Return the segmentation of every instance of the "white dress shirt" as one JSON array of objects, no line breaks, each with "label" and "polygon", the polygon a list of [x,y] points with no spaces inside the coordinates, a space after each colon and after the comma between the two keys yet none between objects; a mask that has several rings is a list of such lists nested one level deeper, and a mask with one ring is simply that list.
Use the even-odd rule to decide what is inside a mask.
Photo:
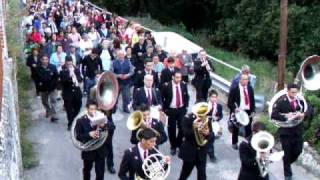
[{"label": "white dress shirt", "polygon": [[[246,86],[244,87],[243,86],[239,84],[240,96],[240,106],[239,108],[243,110],[250,110],[250,98],[248,90]],[[245,101],[244,89],[245,87],[246,89],[247,94],[248,96],[248,100],[249,102],[246,106]]]},{"label": "white dress shirt", "polygon": [[[172,80],[172,93],[173,91],[172,100],[170,106],[172,108],[178,108],[183,107],[182,93],[180,83],[179,84],[175,84]],[[180,93],[180,107],[177,107],[176,102],[176,87],[177,85]]]},{"label": "white dress shirt", "polygon": [[146,155],[147,158],[149,153],[148,150],[145,150],[141,147],[141,143],[139,141],[138,146],[138,148],[140,156],[143,162],[144,158],[144,152],[146,151],[147,152]]}]

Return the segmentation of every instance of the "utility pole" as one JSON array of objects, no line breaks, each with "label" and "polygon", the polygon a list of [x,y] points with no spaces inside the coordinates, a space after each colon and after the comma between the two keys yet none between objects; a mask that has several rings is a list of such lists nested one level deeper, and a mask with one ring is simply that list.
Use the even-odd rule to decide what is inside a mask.
[{"label": "utility pole", "polygon": [[280,11],[280,47],[278,59],[278,84],[277,89],[278,91],[283,89],[284,88],[285,72],[286,61],[287,47],[287,35],[288,29],[287,29],[288,9],[288,0],[281,0]]}]

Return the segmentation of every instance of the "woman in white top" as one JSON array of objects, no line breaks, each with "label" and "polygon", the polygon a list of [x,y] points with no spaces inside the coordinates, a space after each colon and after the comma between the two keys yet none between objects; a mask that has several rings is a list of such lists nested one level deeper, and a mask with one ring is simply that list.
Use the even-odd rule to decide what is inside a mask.
[{"label": "woman in white top", "polygon": [[98,47],[96,46],[100,43],[101,39],[99,34],[93,26],[92,28],[91,26],[90,31],[88,34],[90,40],[91,38],[92,44],[93,42],[93,47]]},{"label": "woman in white top", "polygon": [[84,56],[91,54],[92,48],[93,50],[93,45],[92,41],[87,34],[84,34],[83,37],[83,39],[81,39],[79,44],[81,55]]},{"label": "woman in white top", "polygon": [[100,57],[102,61],[103,72],[104,71],[109,71],[111,67],[112,63],[112,57],[111,57],[109,49],[110,45],[111,42],[108,40],[105,39],[101,42],[103,50],[102,51]]}]

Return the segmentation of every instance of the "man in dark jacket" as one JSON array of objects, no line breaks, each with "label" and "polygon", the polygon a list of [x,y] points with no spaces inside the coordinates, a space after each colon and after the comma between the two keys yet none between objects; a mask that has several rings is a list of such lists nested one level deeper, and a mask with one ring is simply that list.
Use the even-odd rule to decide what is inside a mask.
[{"label": "man in dark jacket", "polygon": [[64,102],[64,106],[67,114],[68,124],[67,129],[70,130],[73,121],[80,111],[82,104],[82,95],[81,90],[79,84],[81,82],[81,78],[79,69],[74,65],[73,66],[73,61],[71,56],[66,56],[66,58],[65,65],[62,66],[62,70],[60,72],[60,80],[62,84],[62,95]]},{"label": "man in dark jacket", "polygon": [[32,54],[27,57],[26,65],[30,68],[31,76],[32,80],[33,80],[35,85],[37,97],[39,94],[39,86],[37,82],[36,75],[36,71],[37,65],[38,67],[41,63],[40,64],[40,59],[38,49],[34,48],[32,50]]},{"label": "man in dark jacket", "polygon": [[[311,114],[310,109],[305,109],[306,107],[304,101],[300,99],[297,95],[298,91],[298,86],[295,84],[288,84],[287,89],[287,93],[283,95],[274,103],[271,116],[275,120],[281,122],[285,122],[294,117],[294,115],[296,120],[300,120],[305,118]],[[297,160],[302,151],[303,147],[303,122],[297,125],[292,127],[280,127],[279,130],[280,141],[284,152],[283,163],[285,180],[292,180],[292,173],[291,164]]]},{"label": "man in dark jacket", "polygon": [[[252,148],[251,143],[251,135],[248,139],[250,140],[248,141],[242,141],[240,145],[239,152],[241,163],[241,167],[240,172],[238,178],[238,180],[267,180],[269,179],[268,175],[262,178],[259,168],[256,157],[257,157],[257,151]],[[253,134],[255,134],[260,131],[265,130],[265,126],[262,122],[257,121],[252,124],[252,130]],[[265,156],[261,153],[261,157]]]},{"label": "man in dark jacket", "polygon": [[90,93],[90,89],[96,84],[96,75],[103,70],[102,62],[100,57],[97,55],[99,54],[97,49],[93,49],[91,53],[83,58],[82,65],[82,70],[84,81],[84,92],[85,94],[89,94]]},{"label": "man in dark jacket", "polygon": [[[167,140],[167,136],[165,132],[164,127],[161,121],[152,118],[150,114],[150,108],[148,105],[144,104],[143,104],[139,107],[138,111],[139,109],[142,113],[143,115],[143,122],[144,126],[149,127],[155,130],[158,134],[156,144],[156,146],[158,146],[166,142]],[[137,134],[141,128],[136,129],[138,130],[133,130],[131,135],[131,139],[130,140],[132,144],[137,144],[139,141],[137,137]]]},{"label": "man in dark jacket", "polygon": [[169,82],[165,83],[161,89],[161,93],[163,105],[163,110],[168,117],[168,130],[169,138],[171,146],[171,155],[176,155],[176,149],[179,148],[182,142],[183,134],[182,121],[187,111],[188,106],[189,102],[189,96],[188,92],[187,85],[182,79],[182,74],[180,71],[176,71],[173,76],[173,80]]},{"label": "man in dark jacket", "polygon": [[[241,74],[239,83],[237,87],[231,89],[229,93],[228,100],[227,104],[230,110],[230,116],[233,116],[241,110],[246,112],[249,117],[249,122],[245,127],[245,137],[248,137],[252,135],[251,129],[252,117],[255,112],[255,108],[254,91],[252,87],[248,84],[249,79],[247,74]],[[238,149],[238,143],[239,127],[235,125],[233,126],[232,137],[232,146],[234,149]]]},{"label": "man in dark jacket", "polygon": [[[157,139],[157,135],[154,131],[149,128],[145,128],[147,129],[143,129],[139,135],[140,139],[139,143],[133,147],[128,149],[125,151],[121,162],[119,171],[118,175],[121,180],[136,180],[138,176],[139,177],[144,179],[148,179],[144,172],[142,168],[142,165],[145,159],[147,159],[149,155],[155,154],[158,152],[157,151],[153,149],[156,144]],[[171,160],[169,156],[165,156],[165,161],[169,164]],[[163,167],[165,171],[167,170],[168,166],[164,165]]]},{"label": "man in dark jacket", "polygon": [[[102,114],[102,112],[98,113],[97,110],[98,105],[96,101],[90,100],[89,99],[86,105],[87,113],[78,119],[77,120],[75,129],[76,133],[76,139],[81,142],[85,143],[91,140],[100,138],[99,137],[99,132],[98,127],[102,129],[106,128],[106,124],[105,123],[98,125],[96,125],[92,126],[91,124],[97,116],[97,114]],[[94,164],[95,168],[96,180],[103,180],[104,178],[105,166],[105,159],[107,151],[106,147],[106,143],[103,144],[103,145],[98,148],[94,150],[88,151],[83,151],[81,152],[81,156],[83,160],[83,180],[90,180],[91,175],[90,174],[91,170]]]},{"label": "man in dark jacket", "polygon": [[195,75],[193,80],[192,81],[192,85],[195,87],[196,91],[196,102],[205,101],[207,100],[208,91],[211,86],[212,82],[211,83],[210,72],[211,72],[215,71],[212,65],[210,60],[208,60],[206,56],[206,52],[203,50],[202,49],[199,53],[199,57],[194,63],[194,71]]},{"label": "man in dark jacket", "polygon": [[[214,138],[212,133],[212,129],[209,120],[208,124],[208,128],[201,128],[203,125],[202,119],[194,123],[195,120],[200,118],[196,112],[193,112],[186,115],[183,120],[183,128],[184,140],[180,148],[179,156],[183,161],[182,169],[180,175],[179,180],[187,180],[190,175],[195,165],[197,169],[197,180],[206,180],[206,163],[207,159],[208,141],[212,138]],[[203,145],[198,144],[195,135],[195,129],[200,129],[196,131],[203,136],[207,142]],[[200,104],[196,104],[194,110],[197,111],[198,107],[201,107]]]},{"label": "man in dark jacket", "polygon": [[56,117],[56,100],[57,96],[56,93],[56,89],[58,81],[58,74],[57,70],[55,66],[51,64],[49,64],[49,60],[48,56],[44,55],[41,60],[41,65],[39,65],[36,69],[36,76],[37,82],[39,86],[39,90],[42,102],[46,110],[46,117],[51,117],[51,122],[54,122],[58,120]]}]

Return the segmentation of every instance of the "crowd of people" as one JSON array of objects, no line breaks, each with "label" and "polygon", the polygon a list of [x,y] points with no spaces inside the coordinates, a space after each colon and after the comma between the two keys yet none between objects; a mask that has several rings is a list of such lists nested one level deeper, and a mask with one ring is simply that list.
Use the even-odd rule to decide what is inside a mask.
[{"label": "crowd of people", "polygon": [[[122,113],[131,113],[132,109],[142,112],[144,124],[157,131],[155,132],[147,128],[141,131],[133,130],[130,142],[136,146],[125,151],[118,174],[120,179],[133,179],[137,176],[147,178],[141,169],[142,161],[151,153],[154,146],[158,147],[169,140],[172,157],[179,152],[179,157],[184,161],[179,180],[187,179],[195,165],[198,171],[198,180],[206,180],[206,172],[207,154],[212,162],[217,162],[213,147],[215,136],[211,127],[199,131],[209,142],[204,146],[197,144],[194,135],[194,121],[200,118],[196,112],[187,112],[190,98],[188,89],[192,84],[196,90],[196,103],[203,102],[208,102],[210,109],[206,115],[210,121],[220,121],[223,117],[223,106],[218,103],[218,92],[212,88],[210,74],[215,70],[205,51],[201,50],[195,59],[185,50],[179,53],[173,52],[167,53],[157,43],[150,32],[144,29],[138,24],[109,13],[101,11],[80,0],[31,0],[28,4],[28,14],[24,18],[27,57],[26,64],[30,69],[37,96],[41,98],[42,103],[45,108],[46,116],[53,122],[58,121],[56,102],[62,98],[68,123],[66,128],[70,130],[73,122],[79,113],[82,106],[82,97],[87,97],[86,109],[88,113],[77,120],[76,131],[80,141],[98,138],[95,127],[90,126],[90,121],[99,107],[98,103],[90,97],[91,90],[97,83],[101,74],[105,72],[112,72],[116,78],[119,86],[119,94],[122,98],[121,108],[116,104],[111,111],[105,112],[108,120],[100,127],[109,129],[109,135],[104,145],[94,151],[82,151],[83,167],[83,180],[90,180],[90,173],[94,163],[97,180],[103,180],[105,164],[110,173],[116,173],[113,161],[113,155],[112,140],[115,126],[111,115],[120,109]],[[255,112],[254,91],[255,79],[251,79],[249,66],[243,66],[242,71],[233,79],[227,104],[230,111],[230,118],[241,109],[245,111],[250,117],[250,123],[245,126],[245,137],[249,139],[255,133],[264,128],[260,123],[254,123],[252,118]],[[242,162],[241,172],[239,178],[248,177],[252,179],[268,179],[259,175],[259,170],[253,161],[255,157],[245,155],[256,153],[249,145],[241,143],[240,148],[240,158]],[[153,119],[150,114],[152,107],[156,107],[168,117],[167,133],[163,122]],[[234,125],[232,129],[232,148],[238,149],[238,141],[239,127]],[[286,160],[285,167],[286,177],[292,175],[289,164],[292,160]],[[197,128],[201,128],[203,123],[195,123]],[[137,163],[133,157],[138,157],[141,162]],[[194,78],[190,81],[190,73],[194,73]]]}]

